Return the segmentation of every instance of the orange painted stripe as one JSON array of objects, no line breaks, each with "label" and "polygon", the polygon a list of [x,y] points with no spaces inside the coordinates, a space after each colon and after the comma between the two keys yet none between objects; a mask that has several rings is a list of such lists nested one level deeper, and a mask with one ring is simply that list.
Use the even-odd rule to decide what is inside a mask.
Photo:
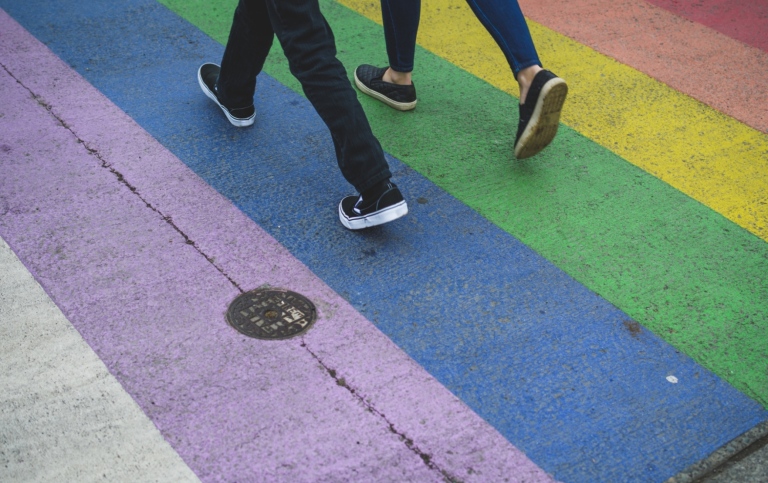
[{"label": "orange painted stripe", "polygon": [[768,1],[761,0],[646,0],[651,3],[695,22],[703,24],[728,36],[764,51],[768,51]]},{"label": "orange painted stripe", "polygon": [[[740,42],[702,25],[677,16],[668,11],[640,0],[599,0],[562,2],[558,1],[520,0],[521,7],[527,17],[644,73],[757,130],[768,134],[768,53]],[[543,47],[537,45],[542,56],[546,58]]]}]

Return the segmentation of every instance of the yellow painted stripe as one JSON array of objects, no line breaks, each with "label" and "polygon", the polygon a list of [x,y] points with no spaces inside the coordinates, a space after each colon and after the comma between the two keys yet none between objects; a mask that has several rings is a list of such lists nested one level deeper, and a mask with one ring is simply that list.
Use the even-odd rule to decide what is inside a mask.
[{"label": "yellow painted stripe", "polygon": [[[628,161],[713,209],[768,242],[768,136],[725,115],[635,70],[532,21],[527,21],[543,64],[569,83],[569,98],[562,117],[564,123]],[[419,45],[513,96],[518,96],[517,87],[502,52],[462,0],[423,0],[418,41]],[[380,8],[378,0],[337,0],[342,4],[381,24]],[[428,102],[428,91],[421,90],[421,102]],[[418,57],[413,79],[418,85]],[[384,46],[382,32],[382,58]]]}]

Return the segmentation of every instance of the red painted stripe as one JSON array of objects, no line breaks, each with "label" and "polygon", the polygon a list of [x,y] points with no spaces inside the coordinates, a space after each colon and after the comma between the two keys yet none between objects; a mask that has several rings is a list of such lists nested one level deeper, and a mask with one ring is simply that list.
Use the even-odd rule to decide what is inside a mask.
[{"label": "red painted stripe", "polygon": [[689,20],[700,23],[732,38],[762,50],[768,52],[768,0],[646,0],[650,3],[670,11]]},{"label": "red painted stripe", "polygon": [[[689,20],[642,0],[578,0],[566,2],[519,0],[526,17],[636,69],[758,130],[768,133],[768,82],[764,81],[768,74],[768,52],[747,45],[701,24]],[[543,45],[536,46],[546,61],[547,48]]]}]

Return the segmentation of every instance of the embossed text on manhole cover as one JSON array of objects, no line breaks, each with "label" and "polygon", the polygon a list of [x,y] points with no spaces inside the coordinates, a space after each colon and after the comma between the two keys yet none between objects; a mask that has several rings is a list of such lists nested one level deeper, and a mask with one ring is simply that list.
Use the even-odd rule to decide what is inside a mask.
[{"label": "embossed text on manhole cover", "polygon": [[227,312],[227,322],[240,332],[248,336],[261,339],[284,339],[296,336],[308,330],[316,320],[316,308],[306,297],[291,291],[279,289],[258,289],[241,294],[230,305]]}]

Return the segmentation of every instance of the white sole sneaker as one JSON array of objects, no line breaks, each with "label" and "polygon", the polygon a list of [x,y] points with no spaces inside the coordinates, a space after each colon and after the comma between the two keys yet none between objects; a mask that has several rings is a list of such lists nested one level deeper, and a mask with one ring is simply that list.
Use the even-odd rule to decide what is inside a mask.
[{"label": "white sole sneaker", "polygon": [[359,230],[387,223],[395,220],[404,216],[408,213],[407,203],[403,200],[382,210],[370,214],[365,216],[353,217],[349,217],[344,213],[341,202],[339,205],[339,217],[342,224],[347,228],[351,230]]},{"label": "white sole sneaker", "polygon": [[557,134],[561,112],[568,92],[568,86],[563,79],[556,77],[549,80],[542,88],[530,119],[515,147],[515,155],[517,159],[524,159],[535,155],[548,146]]},{"label": "white sole sneaker", "polygon": [[364,85],[359,79],[356,71],[354,74],[355,83],[359,90],[368,95],[399,111],[406,111],[413,110],[416,106],[418,100],[410,102],[401,102],[395,101],[384,95]]},{"label": "white sole sneaker", "polygon": [[[205,83],[202,76],[202,68],[207,64],[203,64],[198,70],[198,81],[201,89],[207,97],[216,103],[221,109],[231,124],[237,127],[247,127],[253,125],[255,118],[255,112],[250,116],[246,118],[238,118],[233,116],[226,107],[219,102],[215,94]],[[214,65],[219,66],[215,64],[211,64]]]}]

